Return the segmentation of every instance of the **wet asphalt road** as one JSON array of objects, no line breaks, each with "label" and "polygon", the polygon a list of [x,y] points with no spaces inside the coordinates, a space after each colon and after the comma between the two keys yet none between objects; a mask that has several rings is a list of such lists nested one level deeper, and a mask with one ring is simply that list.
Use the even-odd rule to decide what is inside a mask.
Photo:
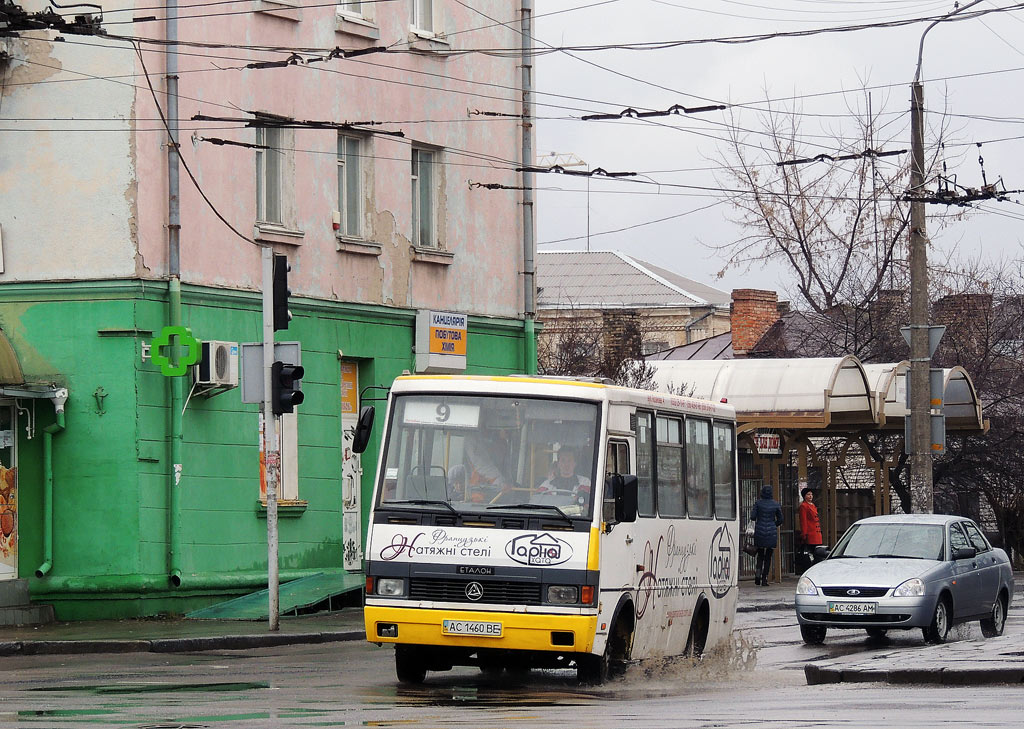
[{"label": "wet asphalt road", "polygon": [[[538,672],[489,680],[473,668],[429,675],[425,686],[401,688],[394,679],[392,650],[358,642],[200,653],[9,657],[0,662],[0,727],[133,727],[140,728],[374,726],[421,728],[436,727],[554,727],[781,727],[1021,727],[1024,687],[896,687],[874,684],[806,686],[801,668],[807,660],[879,648],[854,631],[831,635],[823,647],[803,646],[791,611],[738,614],[734,645],[696,665],[684,662],[631,668],[623,679],[599,688],[579,688],[571,672]],[[880,647],[905,647],[910,661],[922,638],[916,631],[900,634]],[[1024,613],[1013,609],[1007,630],[1024,630]],[[979,637],[978,627],[972,624],[962,637]]]}]

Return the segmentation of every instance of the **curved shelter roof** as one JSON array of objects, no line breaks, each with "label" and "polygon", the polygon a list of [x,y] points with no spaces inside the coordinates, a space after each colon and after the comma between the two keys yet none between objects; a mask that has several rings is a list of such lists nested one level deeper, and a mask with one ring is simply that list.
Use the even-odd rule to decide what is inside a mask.
[{"label": "curved shelter roof", "polygon": [[[678,391],[701,398],[719,401],[724,398],[736,408],[737,417],[743,427],[829,429],[839,431],[882,427],[902,430],[906,414],[906,385],[909,362],[864,365],[853,355],[836,358],[694,360],[646,360],[654,370],[654,380],[660,389]],[[944,411],[947,429],[966,430],[984,430],[984,423],[976,390],[967,372],[961,366],[944,370]]]},{"label": "curved shelter roof", "polygon": [[661,389],[680,389],[696,397],[718,401],[724,398],[736,408],[738,419],[743,423],[759,427],[781,427],[826,428],[833,424],[874,426],[876,421],[873,401],[866,373],[858,358],[847,356],[836,358],[766,359],[741,359],[705,361],[683,360],[648,361],[648,365],[655,369],[654,379]]}]

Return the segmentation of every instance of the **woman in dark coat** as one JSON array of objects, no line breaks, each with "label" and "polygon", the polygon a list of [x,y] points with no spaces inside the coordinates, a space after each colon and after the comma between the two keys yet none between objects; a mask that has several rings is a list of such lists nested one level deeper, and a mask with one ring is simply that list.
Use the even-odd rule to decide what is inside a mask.
[{"label": "woman in dark coat", "polygon": [[783,515],[781,505],[773,497],[773,490],[771,485],[763,485],[761,491],[761,496],[755,503],[751,511],[750,518],[755,524],[754,537],[754,543],[757,548],[755,568],[755,584],[763,586],[768,585],[768,574],[770,570],[772,553],[777,544],[778,538],[778,527],[783,523]]}]

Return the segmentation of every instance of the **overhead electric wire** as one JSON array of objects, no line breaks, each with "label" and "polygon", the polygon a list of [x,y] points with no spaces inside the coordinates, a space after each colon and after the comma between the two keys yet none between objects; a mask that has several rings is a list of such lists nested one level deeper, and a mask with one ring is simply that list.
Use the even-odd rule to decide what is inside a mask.
[{"label": "overhead electric wire", "polygon": [[[243,240],[254,245],[255,241],[240,232],[223,216],[206,194],[191,170],[183,156],[179,153],[177,158],[189,177],[198,193],[207,204],[216,217],[236,235]],[[168,144],[176,144],[175,139],[166,120],[146,67],[141,46],[136,46],[138,57],[146,77],[146,81],[152,96],[155,105],[162,120],[168,136]],[[180,144],[178,144],[179,149],[180,153]]]}]

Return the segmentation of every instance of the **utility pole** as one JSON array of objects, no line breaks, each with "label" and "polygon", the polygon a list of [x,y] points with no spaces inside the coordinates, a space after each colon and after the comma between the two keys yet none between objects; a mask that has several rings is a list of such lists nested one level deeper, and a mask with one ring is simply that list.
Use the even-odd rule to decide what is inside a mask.
[{"label": "utility pole", "polygon": [[983,1],[974,0],[930,24],[921,35],[916,71],[911,90],[911,129],[912,163],[910,176],[911,218],[909,261],[911,279],[910,366],[910,481],[912,512],[917,513],[932,513],[934,509],[933,470],[931,427],[931,399],[929,373],[931,356],[930,337],[926,218],[923,199],[925,182],[924,135],[924,101],[921,75],[924,41],[929,31],[938,24]]},{"label": "utility pole", "polygon": [[521,57],[522,103],[522,137],[521,152],[522,156],[523,218],[523,243],[524,265],[523,275],[524,293],[524,330],[525,370],[527,374],[537,374],[537,351],[535,325],[536,309],[535,255],[534,186],[534,174],[526,170],[534,165],[533,136],[534,132],[532,91],[533,49],[532,32],[533,0],[521,0],[521,25],[520,30],[522,46]]},{"label": "utility pole", "polygon": [[277,631],[279,627],[278,497],[277,490],[280,473],[279,416],[275,414],[273,404],[273,379],[272,374],[275,357],[274,342],[274,251],[269,245],[261,249],[262,272],[263,364],[263,447],[265,463],[268,561],[269,631]]},{"label": "utility pole", "polygon": [[929,314],[926,219],[923,201],[919,199],[923,192],[924,178],[923,115],[923,89],[918,77],[912,86],[911,121],[912,163],[910,177],[910,189],[914,198],[911,203],[910,216],[911,220],[909,258],[911,282],[910,401],[911,436],[910,451],[910,479],[912,512],[917,513],[932,513],[934,505],[930,423],[930,400],[929,381],[930,357],[928,337]]}]

